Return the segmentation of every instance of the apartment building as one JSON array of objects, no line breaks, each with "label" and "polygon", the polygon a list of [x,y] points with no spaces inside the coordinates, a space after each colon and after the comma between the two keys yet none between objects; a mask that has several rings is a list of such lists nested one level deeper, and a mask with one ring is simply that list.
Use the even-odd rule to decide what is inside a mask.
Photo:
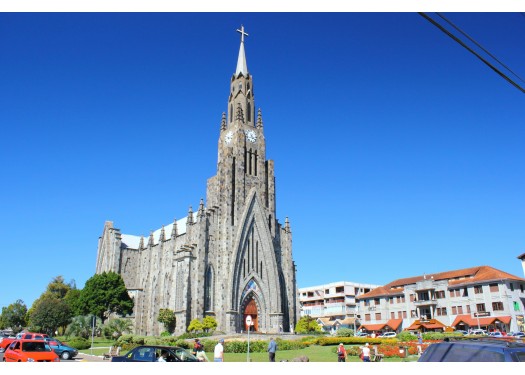
[{"label": "apartment building", "polygon": [[511,332],[524,330],[525,279],[488,266],[479,266],[470,268],[399,279],[357,297],[362,322],[362,329],[376,332],[410,330],[435,331],[451,331],[455,329],[469,330],[479,327],[490,330],[497,329],[501,331]]},{"label": "apartment building", "polygon": [[341,327],[354,327],[354,322],[359,326],[359,321],[354,321],[358,313],[357,306],[356,297],[360,295],[368,293],[379,286],[378,285],[342,281],[322,285],[303,288],[299,288],[300,316],[309,316],[317,320],[324,330],[329,331],[334,331]]}]

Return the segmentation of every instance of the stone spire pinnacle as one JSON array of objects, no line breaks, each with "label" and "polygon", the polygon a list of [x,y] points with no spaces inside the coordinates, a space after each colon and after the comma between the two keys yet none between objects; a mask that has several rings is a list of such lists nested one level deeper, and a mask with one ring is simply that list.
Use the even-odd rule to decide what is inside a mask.
[{"label": "stone spire pinnacle", "polygon": [[193,213],[192,206],[189,206],[188,216],[187,220],[187,224],[193,224],[194,222],[193,217]]},{"label": "stone spire pinnacle", "polygon": [[144,236],[141,236],[139,244],[139,250],[145,249],[144,248]]},{"label": "stone spire pinnacle", "polygon": [[174,219],[171,235],[171,238],[174,239],[177,237],[178,233],[177,224],[176,219]]},{"label": "stone spire pinnacle", "polygon": [[261,110],[259,107],[258,111],[256,127],[258,128],[262,128],[263,127],[263,123]]},{"label": "stone spire pinnacle", "polygon": [[285,220],[285,228],[284,228],[286,232],[290,233],[291,231],[291,229],[288,217],[286,217]]},{"label": "stone spire pinnacle", "polygon": [[238,58],[237,66],[235,74],[236,78],[239,74],[243,74],[245,76],[249,75],[248,74],[248,70],[246,60],[244,45],[244,36],[248,36],[248,34],[244,32],[244,27],[242,24],[240,29],[235,30],[240,33],[241,33],[241,41],[239,53]]},{"label": "stone spire pinnacle", "polygon": [[243,124],[244,122],[244,116],[242,108],[240,103],[237,104],[236,116],[236,120],[241,121]]},{"label": "stone spire pinnacle", "polygon": [[222,113],[221,126],[221,130],[226,130],[226,116],[225,112]]},{"label": "stone spire pinnacle", "polygon": [[165,241],[165,232],[164,225],[162,225],[162,226],[159,239],[159,243]]},{"label": "stone spire pinnacle", "polygon": [[148,241],[148,247],[152,247],[154,244],[154,242],[153,231],[150,231],[150,233]]},{"label": "stone spire pinnacle", "polygon": [[197,218],[202,219],[204,216],[205,215],[204,210],[204,203],[202,198],[201,197],[198,212]]}]

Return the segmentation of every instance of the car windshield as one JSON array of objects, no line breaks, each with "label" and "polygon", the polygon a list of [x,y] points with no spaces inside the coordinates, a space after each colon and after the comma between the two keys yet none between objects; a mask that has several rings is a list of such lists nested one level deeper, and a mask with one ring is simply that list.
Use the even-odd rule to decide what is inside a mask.
[{"label": "car windshield", "polygon": [[22,351],[25,352],[47,352],[51,351],[51,349],[48,345],[43,342],[23,342],[22,345]]},{"label": "car windshield", "polygon": [[176,356],[182,361],[197,361],[196,357],[187,351],[181,348],[176,348],[175,351]]}]

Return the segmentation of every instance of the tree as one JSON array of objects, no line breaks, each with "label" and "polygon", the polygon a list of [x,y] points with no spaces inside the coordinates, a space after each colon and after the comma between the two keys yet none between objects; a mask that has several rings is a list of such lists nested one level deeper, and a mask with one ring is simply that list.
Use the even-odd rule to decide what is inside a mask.
[{"label": "tree", "polygon": [[85,285],[80,294],[79,303],[79,307],[83,314],[93,314],[100,318],[104,322],[112,312],[124,316],[133,312],[134,303],[127,291],[123,280],[121,276],[114,272],[104,272],[101,274],[96,274],[86,281]]},{"label": "tree", "polygon": [[308,315],[301,318],[300,319],[296,325],[295,331],[299,334],[302,334],[314,332],[321,332],[322,330],[318,323],[316,322],[317,321]]},{"label": "tree", "polygon": [[203,330],[203,325],[200,321],[199,319],[193,319],[187,329],[188,332],[201,331]]},{"label": "tree", "polygon": [[55,331],[60,327],[66,326],[70,322],[71,318],[70,310],[68,304],[64,301],[60,299],[52,297],[47,297],[40,301],[31,314],[31,327],[41,332],[47,333],[50,335],[54,335]]},{"label": "tree", "polygon": [[20,332],[26,324],[27,307],[23,301],[19,299],[15,303],[11,304],[7,307],[2,307],[2,313],[0,319],[1,325],[5,328],[11,328],[15,334]]},{"label": "tree", "polygon": [[68,305],[72,316],[77,316],[82,315],[82,314],[80,306],[80,298],[81,290],[75,289],[70,289],[66,294],[64,298],[64,300]]},{"label": "tree", "polygon": [[104,333],[106,337],[111,337],[117,340],[123,334],[127,332],[131,333],[133,325],[130,319],[124,319],[116,318],[111,320],[104,326]]},{"label": "tree", "polygon": [[165,308],[161,308],[159,311],[158,321],[164,324],[165,328],[168,332],[173,333],[175,327],[176,321],[175,315],[173,311],[171,309]]},{"label": "tree", "polygon": [[[87,315],[85,316],[77,316],[73,318],[71,323],[68,326],[65,332],[66,337],[73,336],[81,337],[86,339],[91,337],[93,329],[93,315]],[[101,320],[96,318],[95,327],[95,331],[97,331],[97,336],[101,328]]]},{"label": "tree", "polygon": [[217,326],[217,322],[214,318],[210,316],[205,316],[207,317],[204,317],[202,322],[203,328],[206,332],[213,331],[215,330]]}]

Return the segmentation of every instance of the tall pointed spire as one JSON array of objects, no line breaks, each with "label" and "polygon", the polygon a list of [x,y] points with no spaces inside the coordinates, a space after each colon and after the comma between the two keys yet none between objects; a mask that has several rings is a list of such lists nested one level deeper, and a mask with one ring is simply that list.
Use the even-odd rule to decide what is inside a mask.
[{"label": "tall pointed spire", "polygon": [[222,113],[221,126],[221,130],[226,130],[226,116],[225,112]]},{"label": "tall pointed spire", "polygon": [[260,107],[258,110],[257,122],[256,127],[258,128],[262,128],[263,126],[262,115]]},{"label": "tall pointed spire", "polygon": [[192,206],[189,206],[189,208],[187,220],[187,224],[194,224],[193,215],[193,213]]},{"label": "tall pointed spire", "polygon": [[235,75],[236,77],[241,73],[245,76],[249,75],[248,74],[248,70],[246,60],[244,45],[244,35],[248,36],[248,34],[244,32],[244,27],[245,26],[241,25],[241,30],[237,29],[237,32],[241,33],[241,41],[236,71]]}]

